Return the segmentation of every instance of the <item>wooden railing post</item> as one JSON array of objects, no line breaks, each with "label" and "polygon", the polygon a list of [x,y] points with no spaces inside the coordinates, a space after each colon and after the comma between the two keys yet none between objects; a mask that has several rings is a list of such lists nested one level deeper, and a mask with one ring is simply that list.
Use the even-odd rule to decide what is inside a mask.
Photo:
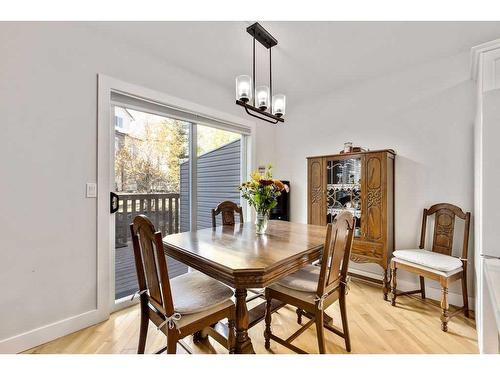
[{"label": "wooden railing post", "polygon": [[169,201],[168,208],[168,230],[169,234],[173,233],[173,211],[172,198],[169,198],[168,203]]},{"label": "wooden railing post", "polygon": [[179,233],[180,231],[179,217],[180,199],[179,194],[175,199],[175,233]]}]

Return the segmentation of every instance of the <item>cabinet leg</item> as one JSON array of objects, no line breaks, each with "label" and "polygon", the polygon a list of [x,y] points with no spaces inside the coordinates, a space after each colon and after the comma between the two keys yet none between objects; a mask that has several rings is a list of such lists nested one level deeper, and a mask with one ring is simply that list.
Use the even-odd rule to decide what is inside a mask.
[{"label": "cabinet leg", "polygon": [[383,297],[385,301],[388,301],[388,296],[390,279],[389,275],[390,275],[388,268],[386,268],[384,269],[383,282]]},{"label": "cabinet leg", "polygon": [[391,265],[391,305],[394,306],[396,305],[396,300],[397,294],[396,296],[397,290],[397,268],[394,266],[396,265]]}]

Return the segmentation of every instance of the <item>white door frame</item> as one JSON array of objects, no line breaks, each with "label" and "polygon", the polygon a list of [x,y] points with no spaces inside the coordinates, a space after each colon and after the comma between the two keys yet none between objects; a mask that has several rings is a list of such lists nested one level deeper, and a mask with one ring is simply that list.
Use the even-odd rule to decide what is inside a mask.
[{"label": "white door frame", "polygon": [[[98,78],[98,123],[97,132],[98,136],[97,157],[97,291],[97,308],[104,320],[108,318],[110,313],[131,304],[130,300],[116,305],[114,298],[115,293],[114,272],[114,253],[110,244],[114,244],[114,216],[109,211],[109,196],[113,181],[114,165],[113,167],[114,133],[111,93],[116,92],[136,97],[209,118],[218,120],[227,124],[235,124],[248,130],[250,135],[242,136],[242,149],[247,150],[242,160],[242,170],[247,176],[253,167],[255,159],[255,135],[256,127],[254,122],[188,101],[174,97],[164,93],[126,82],[99,73]],[[191,193],[191,200],[194,208],[196,203],[196,194]]]}]

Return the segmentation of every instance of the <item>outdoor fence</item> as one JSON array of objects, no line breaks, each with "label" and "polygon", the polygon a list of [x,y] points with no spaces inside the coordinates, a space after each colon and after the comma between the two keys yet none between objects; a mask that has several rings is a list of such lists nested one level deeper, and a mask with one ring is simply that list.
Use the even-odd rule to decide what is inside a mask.
[{"label": "outdoor fence", "polygon": [[116,224],[115,228],[115,241],[116,247],[124,247],[131,238],[130,230],[129,226],[135,216],[142,214],[146,215],[153,223],[156,229],[160,231],[165,235],[179,232],[179,202],[179,193],[118,193],[119,199],[119,208],[115,215]]}]

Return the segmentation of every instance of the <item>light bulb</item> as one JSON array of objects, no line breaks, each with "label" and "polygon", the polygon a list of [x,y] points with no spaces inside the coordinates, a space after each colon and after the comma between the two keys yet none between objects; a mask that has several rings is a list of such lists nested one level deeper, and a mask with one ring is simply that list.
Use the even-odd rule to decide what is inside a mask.
[{"label": "light bulb", "polygon": [[270,92],[269,87],[265,86],[260,86],[256,88],[256,105],[260,110],[265,111],[268,107],[269,109]]},{"label": "light bulb", "polygon": [[281,117],[285,115],[286,101],[286,96],[282,94],[278,94],[273,96],[272,103],[272,114],[278,117]]},{"label": "light bulb", "polygon": [[252,96],[252,88],[251,77],[247,75],[241,75],[237,77],[236,78],[236,99],[245,102],[245,103],[251,100]]}]

